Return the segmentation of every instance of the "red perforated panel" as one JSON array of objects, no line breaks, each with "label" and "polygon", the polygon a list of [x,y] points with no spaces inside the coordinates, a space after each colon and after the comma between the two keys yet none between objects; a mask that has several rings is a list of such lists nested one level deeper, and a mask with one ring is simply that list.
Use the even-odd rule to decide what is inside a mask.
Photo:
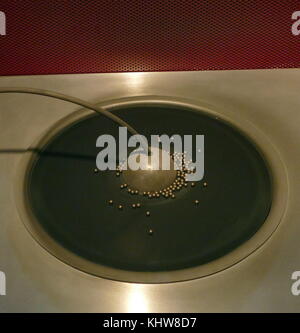
[{"label": "red perforated panel", "polygon": [[73,73],[104,72],[153,71],[266,68],[299,67],[300,61],[300,36],[293,36],[291,32],[291,16],[293,12],[300,9],[300,2],[296,0],[237,0],[233,1],[223,0],[209,0],[205,1],[189,0],[105,0],[97,1],[75,0],[70,1],[60,0],[0,0],[0,11],[5,12],[7,20],[7,36],[0,36],[0,75],[25,74]]}]

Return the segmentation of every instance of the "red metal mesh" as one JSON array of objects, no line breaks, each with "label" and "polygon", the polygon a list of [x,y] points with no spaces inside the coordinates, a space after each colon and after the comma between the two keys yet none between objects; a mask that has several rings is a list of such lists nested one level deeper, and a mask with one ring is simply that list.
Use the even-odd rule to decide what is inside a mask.
[{"label": "red metal mesh", "polygon": [[293,36],[291,32],[291,16],[293,12],[300,9],[300,2],[296,0],[237,0],[233,1],[223,0],[209,0],[205,1],[189,0],[176,1],[162,0],[107,0],[97,1],[75,0],[70,1],[60,0],[0,0],[0,10],[5,12],[7,17],[7,36],[0,36],[0,75],[106,72],[153,71],[170,71],[234,69],[300,67],[300,36]]}]

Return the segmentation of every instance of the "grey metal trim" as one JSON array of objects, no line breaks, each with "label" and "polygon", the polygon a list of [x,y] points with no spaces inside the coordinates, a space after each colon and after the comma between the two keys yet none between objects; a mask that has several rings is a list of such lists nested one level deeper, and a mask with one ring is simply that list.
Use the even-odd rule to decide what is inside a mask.
[{"label": "grey metal trim", "polygon": [[[252,238],[233,251],[221,258],[200,266],[181,270],[160,272],[139,272],[125,271],[99,265],[86,260],[63,248],[46,233],[35,219],[30,209],[26,193],[28,174],[35,157],[35,153],[27,152],[22,159],[15,178],[15,198],[19,214],[26,228],[37,242],[58,259],[80,270],[93,275],[112,280],[140,283],[165,283],[190,280],[208,276],[226,269],[243,260],[262,246],[273,234],[279,225],[287,207],[289,189],[286,168],[276,149],[264,134],[249,121],[239,116],[236,112],[225,116],[221,109],[199,101],[163,96],[139,96],[108,101],[98,104],[109,111],[115,109],[135,105],[171,105],[175,107],[183,107],[195,112],[204,112],[230,124],[246,135],[257,147],[265,158],[269,166],[273,181],[273,203],[268,217],[264,224]],[[39,140],[31,146],[35,148],[40,148],[59,131],[84,117],[89,117],[93,112],[86,110],[81,110],[59,121]]]}]

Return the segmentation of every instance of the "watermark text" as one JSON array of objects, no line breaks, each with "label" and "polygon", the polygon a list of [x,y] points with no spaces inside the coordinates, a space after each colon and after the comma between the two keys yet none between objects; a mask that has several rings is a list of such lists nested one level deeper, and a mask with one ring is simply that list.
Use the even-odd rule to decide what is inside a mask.
[{"label": "watermark text", "polygon": [[6,294],[6,277],[4,272],[0,271],[0,296],[5,296]]},{"label": "watermark text", "polygon": [[4,12],[0,11],[0,34],[1,36],[5,36],[6,34],[6,16]]}]

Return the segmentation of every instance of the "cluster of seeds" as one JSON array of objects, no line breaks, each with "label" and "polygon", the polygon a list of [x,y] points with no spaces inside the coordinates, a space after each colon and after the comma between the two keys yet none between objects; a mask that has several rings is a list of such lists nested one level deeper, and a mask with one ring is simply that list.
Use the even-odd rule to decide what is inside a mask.
[{"label": "cluster of seeds", "polygon": [[128,193],[134,195],[138,195],[139,193],[139,191],[137,190],[132,189],[128,188],[127,191]]},{"label": "cluster of seeds", "polygon": [[[141,193],[136,189],[130,188],[128,184],[123,184],[119,187],[122,189],[127,189],[128,194],[136,195],[140,194],[150,199],[161,198],[170,198],[174,199],[176,196],[175,192],[177,192],[184,188],[188,187],[188,183],[186,180],[186,175],[194,172],[194,169],[190,165],[192,161],[186,157],[186,153],[180,153],[176,152],[171,154],[171,158],[172,158],[174,162],[174,166],[177,170],[177,174],[174,182],[167,187],[158,191],[145,191]],[[122,165],[117,166],[116,176],[118,177],[122,172]],[[193,181],[190,185],[193,187],[196,185]]]},{"label": "cluster of seeds", "polygon": [[[176,152],[170,155],[174,162],[174,166],[177,170],[176,178],[172,184],[165,188],[158,191],[145,191],[141,193],[136,189],[130,188],[130,185],[125,183],[120,185],[121,191],[126,189],[129,194],[134,195],[142,195],[147,198],[152,199],[164,198],[167,199],[169,198],[174,199],[176,198],[176,192],[188,187],[190,183],[186,181],[187,174],[190,174],[196,171],[191,167],[192,160],[186,158],[186,153],[180,153]],[[123,165],[118,165],[116,172],[116,176],[119,177],[121,174]],[[137,209],[142,207],[141,203],[137,202],[138,203],[132,203],[131,206],[132,209]],[[116,205],[119,210],[123,210],[125,208],[121,203]],[[193,201],[196,206],[201,202],[197,199]],[[190,184],[191,188],[196,186],[196,182],[191,182]],[[108,200],[109,205],[114,205],[113,200]],[[204,182],[202,187],[207,187],[209,183]],[[150,217],[150,211],[146,211],[145,215]],[[149,234],[153,234],[153,230],[149,229]],[[94,172],[97,173],[99,169],[95,169]]]}]

